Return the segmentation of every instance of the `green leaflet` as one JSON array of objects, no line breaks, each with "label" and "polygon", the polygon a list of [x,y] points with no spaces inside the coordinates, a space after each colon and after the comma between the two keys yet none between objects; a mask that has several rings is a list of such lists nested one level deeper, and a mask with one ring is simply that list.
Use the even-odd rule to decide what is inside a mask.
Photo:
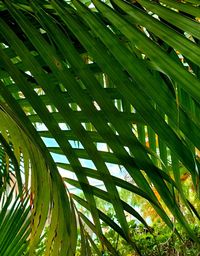
[{"label": "green leaflet", "polygon": [[194,17],[198,17],[200,16],[199,13],[199,7],[196,8],[190,4],[184,3],[177,3],[171,0],[162,0],[161,2],[165,4],[171,8],[172,7],[179,10],[180,11],[184,12],[191,15],[194,15]]},{"label": "green leaflet", "polygon": [[[149,1],[143,0],[139,0],[140,3],[149,10],[159,15],[159,17],[163,18],[164,21],[166,21],[175,26],[179,29],[181,29],[185,32],[187,32],[199,39],[200,37],[199,28],[198,30],[199,25],[198,22],[196,22],[193,20],[187,18],[186,16],[178,14],[178,13],[171,10],[167,8],[162,5],[159,5],[155,3]],[[179,2],[177,6],[181,6]]]}]

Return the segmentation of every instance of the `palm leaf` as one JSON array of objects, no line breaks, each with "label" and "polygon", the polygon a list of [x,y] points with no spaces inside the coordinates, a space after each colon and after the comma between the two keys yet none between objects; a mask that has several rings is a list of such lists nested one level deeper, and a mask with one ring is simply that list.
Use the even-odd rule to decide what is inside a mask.
[{"label": "palm leaf", "polygon": [[[91,255],[91,246],[98,256],[102,251],[94,243],[88,229],[95,234],[102,246],[115,255],[119,254],[106,238],[102,225],[102,221],[118,233],[140,254],[136,244],[130,234],[125,212],[131,214],[148,227],[145,221],[133,207],[121,199],[119,187],[145,198],[154,208],[166,224],[173,229],[172,216],[183,226],[193,240],[197,240],[187,219],[181,211],[177,198],[178,194],[187,208],[196,215],[197,210],[188,200],[182,188],[180,167],[184,167],[190,175],[197,195],[199,195],[199,161],[197,153],[200,149],[199,126],[199,73],[199,42],[198,1],[193,0],[182,3],[166,0],[155,3],[147,0],[140,0],[135,3],[113,0],[106,4],[98,0],[92,1],[95,7],[92,11],[87,4],[77,0],[67,3],[63,1],[26,1],[0,1],[1,18],[0,23],[0,116],[0,164],[10,159],[10,168],[6,169],[5,164],[0,175],[8,178],[7,173],[12,172],[16,177],[19,191],[22,195],[23,186],[30,190],[33,205],[30,242],[30,255],[34,254],[48,216],[50,224],[45,255],[74,255],[76,250],[77,230],[78,222],[80,226],[82,255]],[[98,208],[96,197],[110,202],[114,210],[118,224]],[[123,167],[133,182],[123,180],[111,172],[111,163]],[[84,199],[69,193],[69,183],[82,191]],[[91,184],[91,178],[101,181],[103,188],[99,189]],[[80,204],[91,214],[89,219],[77,208]],[[59,167],[66,171],[65,179],[60,176]],[[167,214],[163,207],[167,207],[171,215]],[[52,140],[56,146],[45,142]],[[157,193],[163,202],[158,201]],[[89,166],[84,166],[87,159]]]},{"label": "palm leaf", "polygon": [[0,232],[1,236],[0,241],[0,251],[2,255],[23,255],[27,253],[28,247],[28,238],[31,232],[30,227],[30,220],[31,222],[30,213],[30,206],[28,206],[28,198],[25,197],[21,202],[19,197],[14,198],[14,189],[12,189],[7,196],[8,197],[4,200],[5,196],[4,193],[1,193],[0,198],[1,209],[0,214]]}]

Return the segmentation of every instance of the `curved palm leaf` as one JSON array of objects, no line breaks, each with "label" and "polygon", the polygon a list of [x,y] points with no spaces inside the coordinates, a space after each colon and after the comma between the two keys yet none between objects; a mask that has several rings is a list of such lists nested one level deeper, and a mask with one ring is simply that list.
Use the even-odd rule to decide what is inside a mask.
[{"label": "curved palm leaf", "polygon": [[[76,249],[77,219],[80,227],[82,255],[91,255],[90,245],[99,256],[101,249],[94,244],[86,227],[93,231],[102,245],[114,255],[118,254],[106,238],[102,226],[102,220],[117,232],[140,254],[130,235],[125,212],[128,212],[146,225],[145,220],[129,205],[121,199],[119,188],[123,188],[148,200],[166,224],[173,229],[172,216],[184,227],[192,239],[196,239],[186,218],[180,210],[176,195],[180,195],[187,208],[198,217],[197,210],[187,199],[182,189],[180,167],[184,167],[191,176],[197,195],[199,195],[199,153],[200,148],[199,121],[200,84],[199,77],[199,27],[198,16],[199,10],[198,1],[187,1],[187,3],[175,3],[170,0],[155,1],[141,0],[134,3],[118,0],[113,0],[106,4],[98,0],[92,0],[94,8],[88,8],[84,1],[32,1],[27,2],[6,0],[0,2],[1,17],[0,22],[0,116],[2,121],[0,125],[1,159],[2,164],[6,154],[12,161],[19,189],[25,184],[27,188],[31,187],[31,195],[33,199],[30,251],[32,255],[38,242],[48,215],[50,220],[50,225],[45,255],[74,255]],[[114,222],[97,207],[96,196],[112,203],[118,223]],[[134,184],[117,177],[115,173],[111,173],[111,164],[122,166],[131,178]],[[69,184],[81,189],[84,195],[84,200],[70,193],[68,189]],[[90,219],[84,216],[77,208],[78,203],[90,211]],[[98,189],[91,185],[91,178],[102,181],[103,187]],[[158,194],[172,215],[166,213],[156,194]],[[65,180],[61,178],[58,167],[66,170]],[[67,176],[69,172],[74,174],[73,178]],[[21,161],[24,167],[20,169]],[[85,166],[86,160],[90,163]]]}]

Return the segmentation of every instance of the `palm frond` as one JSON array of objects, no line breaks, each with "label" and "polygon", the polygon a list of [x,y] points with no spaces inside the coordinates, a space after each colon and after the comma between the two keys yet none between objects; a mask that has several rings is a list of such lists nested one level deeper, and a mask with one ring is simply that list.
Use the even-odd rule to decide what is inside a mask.
[{"label": "palm frond", "polygon": [[0,251],[2,255],[25,255],[28,251],[28,244],[29,246],[28,239],[31,233],[30,224],[31,219],[30,216],[30,206],[28,206],[28,197],[24,197],[22,202],[19,197],[14,198],[14,188],[8,194],[6,199],[4,193],[1,193],[0,198],[1,211],[0,212]]},{"label": "palm frond", "polygon": [[[181,3],[170,0],[155,1],[141,0],[136,2],[116,0],[104,3],[98,0],[92,0],[94,8],[90,8],[84,1],[73,0],[68,3],[64,1],[28,1],[30,2],[5,0],[0,2],[0,119],[0,164],[9,158],[21,192],[25,183],[27,189],[31,188],[31,195],[33,202],[30,245],[30,255],[33,255],[48,217],[50,224],[45,255],[74,255],[76,249],[77,233],[80,229],[82,255],[91,255],[91,246],[98,256],[102,251],[94,243],[88,229],[94,233],[102,245],[114,255],[119,254],[106,238],[102,223],[106,223],[131,245],[140,254],[136,244],[131,237],[126,216],[127,212],[148,227],[144,218],[130,205],[122,200],[119,187],[146,199],[170,228],[174,228],[172,216],[183,226],[193,240],[197,240],[176,199],[180,197],[190,212],[198,217],[198,210],[190,203],[182,188],[181,177],[181,167],[191,176],[196,195],[200,195],[199,182],[199,152],[200,148],[199,117],[200,87],[199,74],[199,5],[198,1],[192,0]],[[110,203],[114,210],[117,223],[99,209],[96,198],[100,198]],[[124,180],[111,171],[111,164],[124,168],[132,182]],[[84,199],[69,191],[70,184],[82,191]],[[91,181],[91,177],[101,182],[102,187],[97,189]],[[79,209],[80,205],[89,211],[89,217],[84,216]],[[63,179],[59,172],[60,168],[66,171]],[[166,207],[171,214],[165,212]]]}]

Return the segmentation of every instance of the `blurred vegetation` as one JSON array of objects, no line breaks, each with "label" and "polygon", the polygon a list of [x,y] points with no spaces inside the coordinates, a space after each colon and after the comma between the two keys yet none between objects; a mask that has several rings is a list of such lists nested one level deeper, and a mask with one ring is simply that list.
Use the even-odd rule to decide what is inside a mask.
[{"label": "blurred vegetation", "polygon": [[[149,229],[135,219],[129,214],[125,215],[129,219],[128,224],[130,231],[130,235],[132,239],[137,245],[143,256],[200,256],[200,247],[198,243],[194,242],[182,228],[175,219],[171,216],[174,224],[174,230],[169,229],[163,222],[152,206],[150,205],[148,201],[136,195],[131,193],[126,190],[120,189],[120,197],[141,213],[142,217],[144,217],[149,225]],[[125,241],[121,236],[110,227],[106,223],[102,222],[102,227],[105,233],[105,236],[120,255],[133,256],[139,255],[133,251],[132,246]],[[191,177],[184,172],[181,177],[183,185],[183,190],[187,195],[193,205],[198,209],[200,208],[199,202],[196,198],[192,185]],[[197,223],[196,219],[179,199],[179,205],[182,211],[189,221],[191,228],[198,239],[200,239],[200,227]],[[117,222],[112,205],[96,197],[98,208],[104,212],[115,222]],[[85,227],[85,235],[92,238],[97,247],[101,249],[101,255],[106,256],[113,255],[102,247],[97,238],[88,227]],[[48,226],[45,230],[40,242],[36,251],[36,256],[43,256],[45,251],[45,243],[48,237]],[[81,237],[79,234],[77,246],[76,256],[82,256],[81,250]],[[90,217],[90,212],[80,205],[79,209],[85,216]],[[91,255],[98,256],[94,249],[92,244],[89,241],[91,249]],[[78,191],[76,191],[79,197],[84,198],[84,195]]]},{"label": "blurred vegetation", "polygon": [[[131,235],[141,252],[143,256],[200,256],[200,248],[198,244],[191,240],[187,234],[177,225],[175,225],[180,234],[181,238],[178,238],[177,235],[161,222],[158,221],[152,225],[151,229],[147,230],[142,224],[138,224],[136,221],[132,220],[128,222],[131,233]],[[120,255],[132,256],[136,256],[137,254],[133,252],[132,247],[123,239],[117,233],[107,226],[103,226],[107,231],[105,235],[106,237],[112,244]],[[36,256],[43,256],[45,251],[45,243],[48,236],[48,228],[46,228],[36,251]],[[196,237],[200,239],[200,226],[194,225],[191,227],[196,235]],[[79,236],[76,253],[76,256],[81,256],[81,242]],[[113,255],[112,254],[102,249],[102,255],[107,256]],[[91,255],[98,256],[98,255],[95,251],[91,249]],[[98,243],[98,239],[94,237],[94,241],[98,246],[102,246]]]}]

